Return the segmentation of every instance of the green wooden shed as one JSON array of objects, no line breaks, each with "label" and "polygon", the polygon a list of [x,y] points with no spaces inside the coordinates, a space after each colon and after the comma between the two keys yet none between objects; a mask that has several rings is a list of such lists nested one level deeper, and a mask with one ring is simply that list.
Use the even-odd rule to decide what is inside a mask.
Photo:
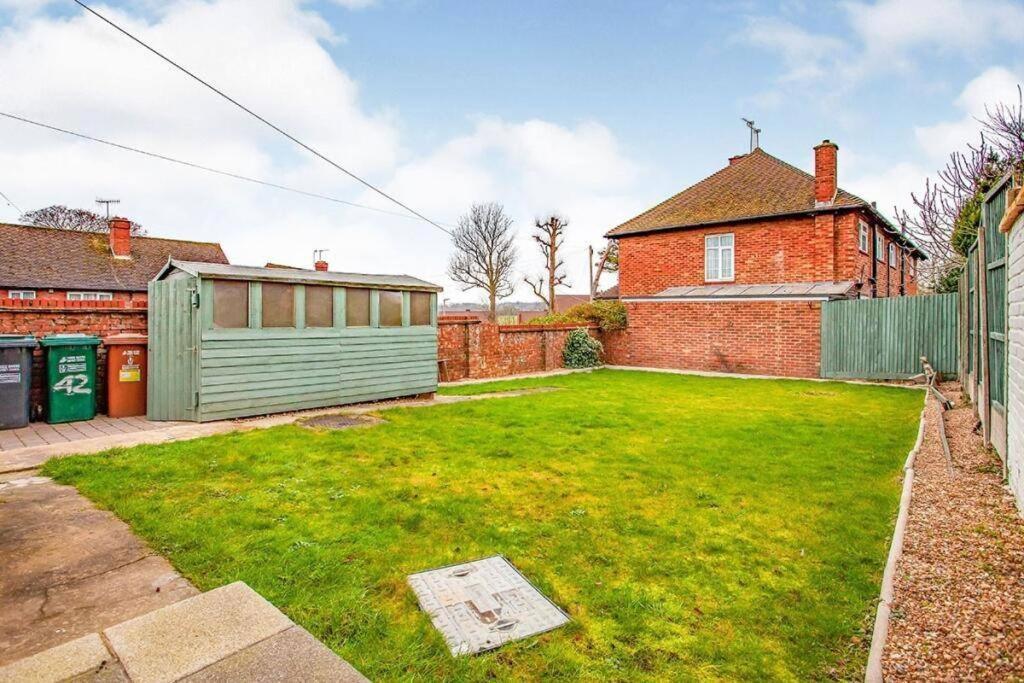
[{"label": "green wooden shed", "polygon": [[410,276],[357,274],[291,269],[250,267],[171,260],[149,284],[149,345],[148,418],[155,420],[208,421],[400,397],[435,392],[437,382],[437,286]]}]

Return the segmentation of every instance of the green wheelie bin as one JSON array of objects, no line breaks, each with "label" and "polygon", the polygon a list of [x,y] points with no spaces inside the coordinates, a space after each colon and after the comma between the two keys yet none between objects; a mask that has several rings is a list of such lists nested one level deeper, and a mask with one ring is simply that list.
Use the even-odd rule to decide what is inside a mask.
[{"label": "green wheelie bin", "polygon": [[100,341],[98,337],[82,334],[59,334],[45,337],[39,341],[46,355],[46,382],[48,398],[46,421],[51,424],[93,419],[96,413],[96,351]]}]

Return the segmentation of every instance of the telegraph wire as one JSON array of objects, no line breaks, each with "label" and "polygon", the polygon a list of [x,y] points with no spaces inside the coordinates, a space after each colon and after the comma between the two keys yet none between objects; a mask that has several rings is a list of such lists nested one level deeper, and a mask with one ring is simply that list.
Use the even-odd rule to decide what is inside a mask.
[{"label": "telegraph wire", "polygon": [[425,216],[351,171],[345,168],[230,96],[210,83],[149,45],[128,31],[95,10],[81,0],[71,0],[75,3],[134,42],[228,101],[312,154],[376,193],[451,236],[451,231]]},{"label": "telegraph wire", "polygon": [[24,213],[10,198],[10,197],[5,194],[0,190],[0,196],[6,203],[12,207],[17,211],[18,211],[19,215],[23,215]]},{"label": "telegraph wire", "polygon": [[[364,209],[410,220],[424,220],[419,217],[349,201],[318,193],[304,190],[219,169],[108,140],[34,120],[6,112],[0,111],[0,116],[23,123],[134,153],[199,170],[276,189],[349,206]],[[21,212],[16,205],[7,197],[0,193],[5,200]],[[446,228],[440,228],[451,234]]]}]

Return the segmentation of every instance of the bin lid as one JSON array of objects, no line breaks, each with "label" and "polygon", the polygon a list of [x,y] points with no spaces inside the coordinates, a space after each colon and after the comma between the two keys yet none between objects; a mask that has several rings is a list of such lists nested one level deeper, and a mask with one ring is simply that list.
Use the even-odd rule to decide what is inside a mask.
[{"label": "bin lid", "polygon": [[103,343],[108,346],[113,345],[143,345],[147,344],[148,336],[144,334],[132,333],[121,333],[109,336],[103,338]]},{"label": "bin lid", "polygon": [[62,334],[48,335],[40,340],[40,344],[44,347],[71,346],[95,346],[100,344],[100,339],[94,335],[77,334]]},{"label": "bin lid", "polygon": [[0,348],[36,348],[37,342],[34,336],[25,335],[0,334]]}]

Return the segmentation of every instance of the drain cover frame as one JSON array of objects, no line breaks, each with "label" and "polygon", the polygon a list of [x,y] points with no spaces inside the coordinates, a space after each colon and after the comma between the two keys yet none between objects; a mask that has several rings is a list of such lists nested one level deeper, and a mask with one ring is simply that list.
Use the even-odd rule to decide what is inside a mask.
[{"label": "drain cover frame", "polygon": [[330,414],[317,415],[303,418],[298,422],[301,426],[313,429],[340,430],[377,424],[381,421],[370,416],[341,413],[328,413]]},{"label": "drain cover frame", "polygon": [[429,616],[434,627],[441,633],[453,656],[476,654],[496,649],[507,643],[541,634],[563,626],[571,621],[567,613],[537,589],[507,558],[499,554],[467,562],[449,565],[408,575],[407,581],[417,598],[420,608]]}]

